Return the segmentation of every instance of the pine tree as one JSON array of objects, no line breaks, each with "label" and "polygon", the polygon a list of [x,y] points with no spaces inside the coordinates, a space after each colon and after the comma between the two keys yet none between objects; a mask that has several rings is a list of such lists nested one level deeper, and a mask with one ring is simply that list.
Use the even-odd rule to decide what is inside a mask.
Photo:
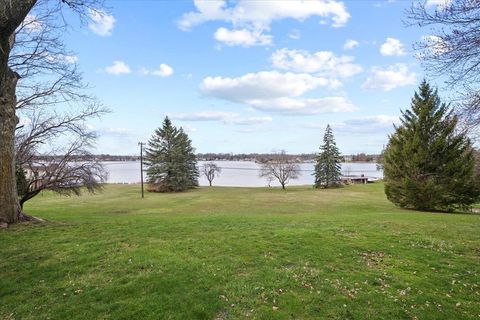
[{"label": "pine tree", "polygon": [[479,198],[480,190],[474,174],[475,163],[471,144],[465,133],[457,131],[457,124],[458,120],[446,104],[441,102],[437,90],[433,90],[424,79],[411,102],[411,110],[402,111],[401,124],[391,136],[384,155],[384,169],[385,191],[388,199],[400,207],[423,210],[448,211],[467,208]]},{"label": "pine tree", "polygon": [[198,186],[198,172],[195,151],[188,136],[182,129],[178,129],[172,125],[170,119],[166,117],[161,128],[157,129],[151,139],[149,140],[145,158],[148,169],[147,172],[148,182],[153,187],[149,190],[160,192],[164,192],[181,191]]},{"label": "pine tree", "polygon": [[314,176],[315,174],[315,188],[324,188],[337,187],[341,186],[341,166],[340,161],[341,159],[340,154],[335,142],[331,127],[328,124],[323,139],[324,144],[320,148],[321,151],[317,157],[316,162]]}]

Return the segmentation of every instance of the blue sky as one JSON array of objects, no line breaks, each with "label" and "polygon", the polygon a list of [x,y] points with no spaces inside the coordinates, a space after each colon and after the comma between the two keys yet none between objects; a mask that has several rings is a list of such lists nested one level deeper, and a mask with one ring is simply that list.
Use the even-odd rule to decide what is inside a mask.
[{"label": "blue sky", "polygon": [[[166,115],[170,116],[175,125],[182,126],[189,134],[198,152],[266,152],[283,149],[290,153],[316,152],[321,143],[326,124],[331,124],[341,153],[347,154],[360,152],[379,153],[402,110],[409,107],[411,97],[424,75],[420,62],[415,57],[411,45],[428,35],[428,31],[404,26],[405,12],[411,5],[411,1],[336,1],[332,0],[288,1],[211,1],[108,1],[109,13],[93,16],[94,22],[66,34],[67,47],[75,52],[82,72],[93,93],[113,111],[101,120],[89,123],[100,135],[96,153],[137,154],[137,141],[147,141]],[[432,9],[443,0],[431,0]]]}]

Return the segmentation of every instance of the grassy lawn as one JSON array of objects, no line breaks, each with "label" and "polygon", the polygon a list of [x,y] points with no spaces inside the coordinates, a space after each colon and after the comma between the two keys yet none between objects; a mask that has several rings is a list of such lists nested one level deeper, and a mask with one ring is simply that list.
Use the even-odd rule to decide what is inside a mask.
[{"label": "grassy lawn", "polygon": [[480,215],[425,213],[397,209],[385,199],[382,184],[349,186],[338,190],[315,190],[308,187],[291,187],[286,190],[261,188],[204,188],[180,194],[147,194],[145,199],[139,199],[139,186],[110,184],[102,194],[68,198],[45,193],[28,203],[25,211],[48,220],[44,223],[19,225],[0,232],[0,318],[11,319],[344,319],[480,319]]}]

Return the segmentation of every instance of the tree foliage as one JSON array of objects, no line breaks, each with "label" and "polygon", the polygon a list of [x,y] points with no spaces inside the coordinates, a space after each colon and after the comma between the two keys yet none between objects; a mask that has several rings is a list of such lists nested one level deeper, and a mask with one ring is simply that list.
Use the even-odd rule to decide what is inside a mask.
[{"label": "tree foliage", "polygon": [[324,188],[337,187],[341,186],[341,158],[340,153],[336,145],[331,127],[328,124],[323,139],[323,144],[320,148],[320,152],[317,157],[314,170],[315,182],[315,188]]},{"label": "tree foliage", "polygon": [[479,199],[480,191],[474,171],[475,163],[471,144],[464,132],[458,132],[457,127],[458,120],[447,105],[441,101],[436,90],[432,89],[427,82],[423,81],[414,96],[411,103],[411,110],[402,111],[401,124],[391,136],[384,154],[384,168],[385,190],[388,199],[400,207],[423,210],[450,211],[459,208],[466,208]]},{"label": "tree foliage", "polygon": [[145,156],[147,167],[147,173],[148,181],[151,186],[150,190],[158,192],[175,192],[190,189],[198,186],[198,180],[199,174],[195,152],[190,140],[182,128],[178,129],[172,125],[170,119],[166,117],[163,122],[162,127],[158,128],[148,143]]}]

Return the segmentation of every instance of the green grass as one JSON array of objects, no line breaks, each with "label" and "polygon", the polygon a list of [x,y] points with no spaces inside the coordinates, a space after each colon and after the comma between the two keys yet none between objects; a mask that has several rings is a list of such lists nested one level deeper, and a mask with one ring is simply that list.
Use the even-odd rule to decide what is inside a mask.
[{"label": "green grass", "polygon": [[44,193],[27,204],[26,211],[49,221],[45,223],[17,225],[0,232],[0,318],[13,319],[479,319],[480,312],[480,215],[427,213],[397,209],[384,198],[383,184],[349,186],[336,190],[316,190],[306,187],[291,187],[286,190],[262,188],[204,188],[179,194],[147,194],[145,199],[139,199],[139,186],[110,184],[102,194],[67,198]]}]

